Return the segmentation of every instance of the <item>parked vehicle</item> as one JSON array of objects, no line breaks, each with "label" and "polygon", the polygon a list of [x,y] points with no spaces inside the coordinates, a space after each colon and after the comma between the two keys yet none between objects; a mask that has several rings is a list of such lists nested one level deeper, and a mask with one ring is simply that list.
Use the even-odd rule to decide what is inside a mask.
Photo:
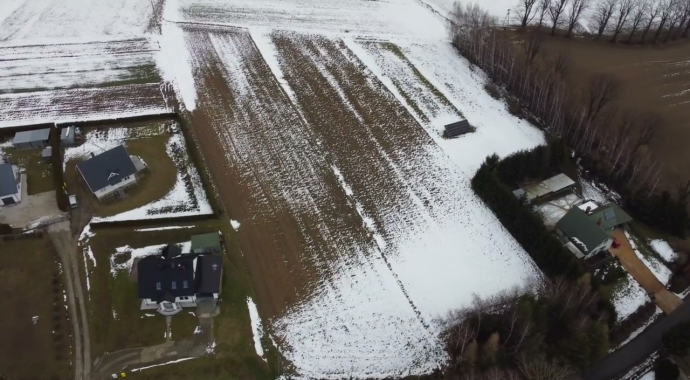
[{"label": "parked vehicle", "polygon": [[69,203],[71,208],[77,208],[78,206],[76,195],[69,195]]}]

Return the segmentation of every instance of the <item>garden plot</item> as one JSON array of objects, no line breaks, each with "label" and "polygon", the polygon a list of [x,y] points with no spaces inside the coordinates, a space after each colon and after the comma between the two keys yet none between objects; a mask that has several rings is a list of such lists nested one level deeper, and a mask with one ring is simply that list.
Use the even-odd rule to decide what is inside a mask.
[{"label": "garden plot", "polygon": [[[246,27],[266,27],[272,29],[286,29],[314,33],[388,36],[395,35],[422,39],[445,40],[447,35],[445,24],[441,18],[427,11],[423,5],[413,0],[368,1],[364,0],[290,0],[281,1],[265,0],[238,0],[230,2],[226,0],[180,0],[166,6],[175,7],[181,16],[176,21],[215,23]],[[166,16],[166,20],[173,21]]]},{"label": "garden plot", "polygon": [[96,42],[88,43],[69,43],[53,45],[0,46],[0,92],[7,93],[58,88],[103,86],[116,84],[161,82],[155,66],[154,55],[157,49],[148,39],[134,39],[132,40]]},{"label": "garden plot", "polygon": [[614,289],[611,301],[612,301],[617,313],[617,322],[620,323],[633,314],[638,308],[651,301],[651,299],[644,289],[640,286],[630,274],[627,274],[617,285]]},{"label": "garden plot", "polygon": [[150,27],[153,11],[152,6],[160,1],[120,0],[98,0],[85,2],[81,0],[5,0],[0,15],[0,41],[18,41],[45,42],[68,39],[90,40],[121,36],[127,37],[134,36],[142,36]]},{"label": "garden plot", "polygon": [[211,214],[212,210],[200,179],[198,170],[188,155],[185,141],[176,124],[164,124],[145,127],[118,127],[91,131],[85,135],[86,142],[79,146],[67,148],[64,157],[68,181],[75,186],[84,186],[73,178],[77,175],[74,166],[77,162],[88,158],[92,153],[96,155],[120,145],[125,145],[129,153],[140,156],[149,166],[149,174],[135,186],[126,198],[103,202],[92,200],[95,213],[94,222],[152,219]]},{"label": "garden plot", "polygon": [[[460,138],[438,142],[445,152],[462,170],[466,176],[472,177],[487,156],[495,153],[502,157],[523,149],[530,149],[545,142],[543,133],[528,122],[510,114],[504,102],[491,98],[484,88],[487,78],[482,72],[470,69],[468,62],[458,54],[450,44],[443,42],[416,43],[403,40],[394,40],[407,60],[428,83],[447,99],[477,130]],[[374,73],[384,72],[396,63],[389,58],[381,70],[374,63],[364,60]],[[436,125],[433,135],[441,132]],[[402,87],[407,91],[411,89]]]},{"label": "garden plot", "polygon": [[47,123],[63,123],[79,121],[102,120],[128,117],[163,114],[171,112],[172,105],[168,106],[167,100],[164,96],[160,84],[134,84],[101,88],[77,89],[67,89],[20,93],[0,94],[0,128],[24,125]]},{"label": "garden plot", "polygon": [[237,233],[240,246],[252,255],[245,255],[258,297],[257,304],[283,355],[291,361],[299,374],[309,377],[378,376],[426,372],[437,365],[444,355],[426,321],[418,315],[381,255],[354,202],[341,186],[333,166],[312,129],[302,121],[252,42],[249,33],[238,30],[186,28],[198,90],[197,109],[191,117],[216,182],[224,185],[218,189],[231,217],[242,224]]}]

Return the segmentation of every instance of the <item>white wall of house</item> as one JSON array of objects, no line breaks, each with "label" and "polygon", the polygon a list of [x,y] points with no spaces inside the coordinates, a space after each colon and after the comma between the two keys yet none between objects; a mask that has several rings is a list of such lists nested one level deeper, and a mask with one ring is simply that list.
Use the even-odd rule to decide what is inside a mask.
[{"label": "white wall of house", "polygon": [[94,193],[99,200],[105,198],[114,193],[120,190],[133,185],[137,183],[136,175],[132,175],[128,176],[122,181],[114,185],[111,185],[96,191]]},{"label": "white wall of house", "polygon": [[[178,306],[183,308],[188,307],[197,307],[196,296],[192,296],[182,297],[176,297],[175,302]],[[142,299],[141,310],[155,310],[159,308],[159,304],[155,301],[151,299]]]}]

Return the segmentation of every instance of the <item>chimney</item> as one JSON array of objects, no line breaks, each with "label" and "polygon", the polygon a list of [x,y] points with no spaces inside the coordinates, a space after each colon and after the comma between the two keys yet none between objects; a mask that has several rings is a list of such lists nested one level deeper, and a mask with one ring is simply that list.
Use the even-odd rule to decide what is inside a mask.
[{"label": "chimney", "polygon": [[591,212],[591,206],[589,206],[585,209],[587,210],[585,211],[588,216]]},{"label": "chimney", "polygon": [[96,156],[95,155],[93,152],[90,152],[90,154],[92,158]]},{"label": "chimney", "polygon": [[597,221],[597,225],[600,226],[601,226],[602,222],[602,220],[600,217]]}]

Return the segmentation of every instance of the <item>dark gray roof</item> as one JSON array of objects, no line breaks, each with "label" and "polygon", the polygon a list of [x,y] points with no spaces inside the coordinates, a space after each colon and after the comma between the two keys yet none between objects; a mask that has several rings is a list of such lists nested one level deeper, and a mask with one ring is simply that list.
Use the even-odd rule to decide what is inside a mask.
[{"label": "dark gray roof", "polygon": [[633,219],[616,204],[611,203],[597,208],[589,217],[604,230],[609,230],[623,224],[631,222]]},{"label": "dark gray roof", "polygon": [[92,192],[97,191],[110,185],[114,185],[122,181],[125,177],[135,174],[137,171],[131,159],[124,146],[121,145],[80,163],[76,165]]},{"label": "dark gray roof", "polygon": [[166,259],[159,255],[145,257],[138,262],[137,266],[138,288],[138,298],[149,298],[158,302],[174,297],[191,296],[195,294],[194,271],[194,256],[186,255],[180,256],[173,259]]},{"label": "dark gray roof", "polygon": [[449,124],[445,126],[444,136],[449,137],[453,137],[472,132],[476,129],[471,126],[467,120],[463,120],[458,122]]},{"label": "dark gray roof", "polygon": [[32,142],[40,141],[44,141],[49,139],[50,132],[50,128],[45,128],[45,129],[17,132],[13,140],[13,144]]},{"label": "dark gray roof", "polygon": [[17,193],[16,180],[13,169],[11,164],[0,164],[0,197],[2,197],[13,194]]},{"label": "dark gray roof", "polygon": [[205,294],[220,293],[222,273],[222,257],[214,255],[203,255],[198,256],[196,270],[196,294]]}]

